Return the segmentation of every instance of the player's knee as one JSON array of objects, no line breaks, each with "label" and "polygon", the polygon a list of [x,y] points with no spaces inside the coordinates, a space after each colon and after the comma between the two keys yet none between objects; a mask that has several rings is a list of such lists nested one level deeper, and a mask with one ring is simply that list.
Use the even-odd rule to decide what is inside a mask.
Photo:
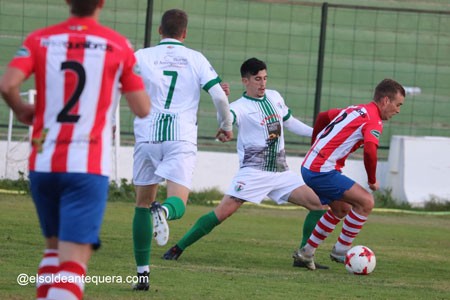
[{"label": "player's knee", "polygon": [[370,214],[374,207],[374,205],[375,205],[373,196],[369,194],[364,200],[362,204],[363,208],[367,215]]}]

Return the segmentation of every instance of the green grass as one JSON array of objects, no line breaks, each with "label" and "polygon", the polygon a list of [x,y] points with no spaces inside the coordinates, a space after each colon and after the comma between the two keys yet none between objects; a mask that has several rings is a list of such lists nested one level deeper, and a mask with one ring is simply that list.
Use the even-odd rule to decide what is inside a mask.
[{"label": "green grass", "polygon": [[[301,227],[306,211],[302,209],[281,209],[244,205],[240,211],[199,242],[187,249],[179,261],[165,261],[160,259],[161,255],[184,234],[199,216],[211,210],[211,207],[190,205],[184,217],[180,220],[170,223],[171,237],[167,246],[153,248],[151,264],[151,290],[147,293],[132,292],[128,284],[87,284],[85,299],[341,299],[448,299],[450,291],[448,250],[450,246],[450,216],[398,213],[374,212],[354,243],[369,246],[377,255],[377,267],[370,276],[356,276],[348,274],[342,266],[329,261],[328,253],[337,237],[337,229],[317,251],[317,261],[331,265],[330,271],[308,271],[292,267],[291,253],[298,246],[301,235]],[[43,242],[32,202],[28,195],[8,195],[2,194],[0,198],[0,222],[1,230],[0,264],[2,268],[0,275],[0,294],[2,299],[31,299],[34,295],[34,288],[30,286],[21,287],[15,282],[18,273],[35,274],[43,247]],[[102,232],[103,248],[91,258],[88,275],[129,276],[135,273],[131,235],[131,223],[134,204],[130,202],[115,201],[108,204]]]}]

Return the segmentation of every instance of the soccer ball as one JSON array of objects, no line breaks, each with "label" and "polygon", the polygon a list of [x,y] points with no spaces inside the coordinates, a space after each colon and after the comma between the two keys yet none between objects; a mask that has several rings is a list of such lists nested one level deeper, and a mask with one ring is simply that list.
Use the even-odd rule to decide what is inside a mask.
[{"label": "soccer ball", "polygon": [[353,247],[347,252],[345,260],[345,264],[346,270],[350,273],[358,275],[367,275],[371,273],[375,269],[376,263],[376,258],[374,252],[366,246],[359,245]]}]

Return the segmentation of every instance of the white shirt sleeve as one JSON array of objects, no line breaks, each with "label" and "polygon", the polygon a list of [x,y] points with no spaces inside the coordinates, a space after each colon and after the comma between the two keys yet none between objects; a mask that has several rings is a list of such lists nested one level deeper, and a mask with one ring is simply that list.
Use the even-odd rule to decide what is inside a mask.
[{"label": "white shirt sleeve", "polygon": [[229,104],[228,99],[225,93],[219,84],[215,84],[215,85],[211,87],[208,91],[212,98],[212,100],[216,108],[217,112],[217,116],[219,127],[225,131],[232,131],[232,116],[230,112]]},{"label": "white shirt sleeve", "polygon": [[291,115],[287,120],[283,122],[284,128],[288,129],[288,130],[297,135],[302,136],[310,137],[312,136],[313,128],[305,124],[297,119]]}]

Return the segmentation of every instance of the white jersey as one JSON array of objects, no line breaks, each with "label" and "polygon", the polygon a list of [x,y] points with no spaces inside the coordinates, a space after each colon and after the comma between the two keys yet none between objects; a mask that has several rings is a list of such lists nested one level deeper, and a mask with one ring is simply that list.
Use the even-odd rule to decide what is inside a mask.
[{"label": "white jersey", "polygon": [[245,92],[242,97],[229,105],[233,116],[233,122],[238,128],[237,149],[240,163],[240,167],[249,167],[261,170],[275,172],[280,172],[288,170],[284,147],[284,143],[283,122],[290,118],[291,114],[282,97],[277,91],[267,89],[264,98],[254,98],[247,96]]},{"label": "white jersey", "polygon": [[221,81],[216,72],[206,58],[199,52],[186,47],[176,39],[164,39],[156,46],[139,50],[135,53],[146,89],[151,98],[152,104],[151,113],[145,118],[135,118],[134,125],[134,131],[136,142],[187,141],[197,144],[197,114],[200,98],[200,94],[202,87],[206,92],[213,86]]}]

